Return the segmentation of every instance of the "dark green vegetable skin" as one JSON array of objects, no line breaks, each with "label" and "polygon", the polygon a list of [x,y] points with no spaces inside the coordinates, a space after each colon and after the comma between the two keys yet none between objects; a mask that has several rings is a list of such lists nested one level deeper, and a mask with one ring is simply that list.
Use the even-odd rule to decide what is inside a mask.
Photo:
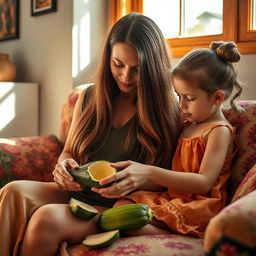
[{"label": "dark green vegetable skin", "polygon": [[[83,165],[76,169],[71,170],[70,173],[73,177],[75,181],[82,185],[82,187],[87,187],[85,186],[92,187],[98,187],[100,188],[109,186],[115,182],[111,182],[109,183],[104,185],[100,185],[99,182],[92,180],[87,170],[88,170],[89,165],[93,163],[88,163],[84,165]],[[117,172],[121,170],[122,169],[118,168],[116,170]]]},{"label": "dark green vegetable skin", "polygon": [[117,229],[121,231],[126,231],[140,228],[148,224],[151,220],[153,216],[153,213],[151,209],[147,205],[143,204],[128,204],[130,205],[126,205],[105,210],[104,212],[100,214],[98,225],[101,230],[106,231],[116,230]]}]

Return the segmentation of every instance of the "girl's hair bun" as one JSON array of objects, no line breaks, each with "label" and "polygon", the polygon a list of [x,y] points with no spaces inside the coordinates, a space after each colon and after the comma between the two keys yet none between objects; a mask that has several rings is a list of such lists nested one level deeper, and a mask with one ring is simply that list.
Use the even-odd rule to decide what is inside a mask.
[{"label": "girl's hair bun", "polygon": [[241,56],[235,43],[231,41],[229,42],[220,41],[216,42],[212,42],[210,45],[210,49],[214,51],[216,54],[224,59],[229,62],[237,62],[240,60]]}]

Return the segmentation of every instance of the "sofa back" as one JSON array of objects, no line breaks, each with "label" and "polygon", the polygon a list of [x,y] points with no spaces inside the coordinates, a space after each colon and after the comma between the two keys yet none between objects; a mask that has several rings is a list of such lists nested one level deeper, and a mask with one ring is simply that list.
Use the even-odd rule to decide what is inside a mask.
[{"label": "sofa back", "polygon": [[235,192],[238,186],[246,174],[256,162],[256,100],[247,100],[243,101],[239,101],[236,103],[244,109],[243,113],[232,109],[230,107],[226,107],[223,111],[225,116],[231,124],[232,126],[236,127],[237,142],[238,146],[238,151],[235,157],[232,166],[231,187],[231,195]]},{"label": "sofa back", "polygon": [[[236,127],[237,138],[237,142],[239,147],[237,154],[233,162],[232,167],[232,173],[230,185],[230,192],[232,196],[245,175],[256,162],[256,100],[248,100],[244,101],[238,101],[237,104],[245,110],[241,112],[231,109],[231,107],[227,107],[223,109],[224,114],[232,126]],[[62,110],[61,116],[60,139],[64,145],[66,139],[71,122],[75,104],[81,91],[87,87],[92,84],[85,84],[74,88],[68,95],[64,103]]]},{"label": "sofa back", "polygon": [[93,84],[84,84],[74,88],[71,90],[66,98],[62,107],[61,115],[60,130],[60,141],[64,144],[66,140],[71,123],[75,105],[80,93],[86,88]]}]

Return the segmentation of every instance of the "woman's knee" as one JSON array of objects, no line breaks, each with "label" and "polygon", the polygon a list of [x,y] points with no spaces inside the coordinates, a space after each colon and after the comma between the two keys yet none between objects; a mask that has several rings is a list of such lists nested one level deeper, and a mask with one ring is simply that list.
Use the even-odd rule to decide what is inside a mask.
[{"label": "woman's knee", "polygon": [[61,214],[58,208],[58,205],[54,204],[47,204],[39,208],[34,212],[29,220],[23,240],[21,248],[21,255],[32,255],[36,251],[40,250],[41,255],[49,255],[49,252],[57,251],[59,244],[63,239],[60,235],[61,227],[63,224],[58,217],[58,214]]},{"label": "woman's knee", "polygon": [[5,191],[7,193],[18,193],[31,192],[35,189],[34,188],[35,183],[40,183],[38,182],[26,180],[16,180],[8,183],[3,187],[2,187],[1,191]]},{"label": "woman's knee", "polygon": [[41,236],[48,235],[51,231],[51,233],[55,232],[59,230],[61,223],[62,225],[64,224],[60,222],[59,214],[59,210],[57,209],[55,204],[49,204],[42,206],[36,210],[29,221],[28,228],[29,232],[33,237],[33,233]]},{"label": "woman's knee", "polygon": [[22,194],[21,195],[24,193],[21,193],[24,188],[26,188],[25,184],[24,186],[24,181],[20,180],[16,180],[18,181],[13,181],[8,183],[3,187],[1,189],[1,194],[8,197],[11,196],[18,195]]}]

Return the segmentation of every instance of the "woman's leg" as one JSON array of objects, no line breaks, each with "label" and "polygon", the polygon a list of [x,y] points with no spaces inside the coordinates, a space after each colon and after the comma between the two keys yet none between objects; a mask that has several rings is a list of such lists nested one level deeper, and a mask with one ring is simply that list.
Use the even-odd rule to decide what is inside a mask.
[{"label": "woman's leg", "polygon": [[0,191],[0,231],[1,251],[1,255],[4,256],[17,255],[19,248],[19,244],[23,238],[27,223],[33,212],[43,205],[50,203],[63,203],[68,202],[68,197],[66,192],[59,190],[57,185],[52,182],[43,182],[27,181],[21,180],[23,181],[14,181],[9,183],[3,187]]},{"label": "woman's leg", "polygon": [[39,208],[32,216],[29,221],[21,248],[20,253],[21,256],[33,255],[34,256],[49,256],[56,255],[60,246],[61,242],[66,241],[70,244],[79,243],[84,239],[86,235],[101,232],[97,227],[98,215],[89,220],[83,220],[73,216],[71,213],[67,204],[49,204]]}]

